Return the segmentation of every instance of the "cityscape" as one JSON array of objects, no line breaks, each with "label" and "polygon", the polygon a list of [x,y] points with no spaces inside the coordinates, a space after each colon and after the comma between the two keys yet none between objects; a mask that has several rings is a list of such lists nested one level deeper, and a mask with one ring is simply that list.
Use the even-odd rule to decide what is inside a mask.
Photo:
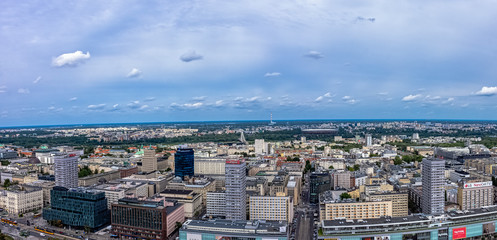
[{"label": "cityscape", "polygon": [[387,240],[491,240],[497,238],[497,98],[496,4],[490,0],[377,1],[311,0],[268,1],[255,0],[223,1],[218,0],[152,1],[122,0],[28,1],[2,0],[0,4],[0,201],[0,240]]}]

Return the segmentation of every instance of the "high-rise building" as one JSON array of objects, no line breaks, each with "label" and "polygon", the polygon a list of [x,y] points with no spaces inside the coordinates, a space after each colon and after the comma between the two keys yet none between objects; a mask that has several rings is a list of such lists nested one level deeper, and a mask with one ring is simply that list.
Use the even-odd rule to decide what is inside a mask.
[{"label": "high-rise building", "polygon": [[372,144],[372,135],[370,134],[366,134],[366,146],[371,146]]},{"label": "high-rise building", "polygon": [[233,220],[246,220],[246,213],[247,209],[246,204],[246,164],[244,160],[227,160],[225,166],[225,189],[226,207],[226,219]]},{"label": "high-rise building", "polygon": [[255,139],[254,147],[255,149],[255,154],[261,154],[266,153],[266,147],[267,149],[264,139]]},{"label": "high-rise building", "polygon": [[155,155],[155,150],[153,149],[144,149],[144,154],[142,160],[142,169],[141,167],[142,172],[146,172],[146,173],[150,172],[154,172],[158,170],[157,162],[158,164],[157,158]]},{"label": "high-rise building", "polygon": [[422,191],[421,207],[424,214],[433,215],[440,215],[444,213],[445,201],[445,176],[444,172],[445,168],[445,160],[441,159],[433,158],[425,158],[422,162],[422,182],[423,186]]},{"label": "high-rise building", "polygon": [[221,217],[219,216],[225,217],[226,215],[226,195],[224,191],[223,192],[219,191],[221,192],[207,192],[206,211],[207,216],[208,216]]},{"label": "high-rise building", "polygon": [[318,173],[316,172],[312,172],[310,176],[310,195],[309,199],[310,203],[319,203],[319,195],[325,191],[330,190],[331,188],[331,177],[329,173],[327,172],[322,172]]},{"label": "high-rise building", "polygon": [[458,205],[460,206],[461,210],[465,210],[481,208],[485,206],[493,205],[493,197],[494,195],[492,181],[485,182],[471,181],[461,181],[459,184],[457,199]]},{"label": "high-rise building", "polygon": [[107,206],[107,201],[103,192],[94,191],[80,188],[69,189],[56,186],[51,191],[51,207],[43,209],[43,219],[50,221],[56,221],[60,220],[62,224],[74,227],[88,227],[92,229],[99,228],[110,222],[110,212]]},{"label": "high-rise building", "polygon": [[63,155],[58,155],[54,156],[54,162],[55,182],[57,186],[68,188],[73,188],[78,187],[78,156],[75,154]]},{"label": "high-rise building", "polygon": [[178,148],[176,153],[175,154],[175,176],[179,177],[183,180],[185,176],[191,177],[190,178],[194,176],[194,150],[191,148]]},{"label": "high-rise building", "polygon": [[333,183],[333,189],[348,189],[352,187],[351,184],[351,173],[348,171],[342,171],[338,172],[334,172],[332,175]]},{"label": "high-rise building", "polygon": [[419,133],[413,133],[412,138],[414,140],[419,140],[420,138],[419,137]]}]

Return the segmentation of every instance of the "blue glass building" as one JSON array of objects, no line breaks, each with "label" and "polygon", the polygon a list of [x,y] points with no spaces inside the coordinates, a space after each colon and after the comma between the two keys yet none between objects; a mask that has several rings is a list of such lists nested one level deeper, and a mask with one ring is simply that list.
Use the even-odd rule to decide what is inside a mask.
[{"label": "blue glass building", "polygon": [[185,176],[191,177],[190,178],[194,176],[194,150],[191,148],[178,148],[176,153],[175,154],[175,176],[179,177],[183,180]]},{"label": "blue glass building", "polygon": [[107,207],[107,200],[104,192],[91,191],[79,188],[75,189],[69,189],[56,186],[51,191],[51,206],[43,210],[43,219],[50,221],[56,221],[60,220],[62,224],[78,228],[88,227],[92,229],[98,229],[110,223],[110,211]]}]

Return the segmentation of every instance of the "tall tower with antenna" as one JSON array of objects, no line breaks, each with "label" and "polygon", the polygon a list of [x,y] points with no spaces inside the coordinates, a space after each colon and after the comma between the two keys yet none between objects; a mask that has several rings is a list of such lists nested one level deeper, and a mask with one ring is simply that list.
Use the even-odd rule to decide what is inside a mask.
[{"label": "tall tower with antenna", "polygon": [[277,122],[273,122],[273,120],[272,111],[270,114],[270,121],[269,125],[275,125],[276,123]]}]

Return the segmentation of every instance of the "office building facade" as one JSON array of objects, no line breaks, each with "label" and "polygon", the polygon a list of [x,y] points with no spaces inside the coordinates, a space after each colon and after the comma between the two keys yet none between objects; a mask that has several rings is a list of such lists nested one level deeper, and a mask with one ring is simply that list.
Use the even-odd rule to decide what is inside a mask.
[{"label": "office building facade", "polygon": [[64,225],[81,228],[88,227],[92,229],[97,229],[109,223],[110,221],[110,212],[107,206],[107,201],[103,192],[91,191],[79,188],[69,189],[56,186],[51,191],[51,207],[43,209],[43,219],[50,221],[56,221],[60,220]]},{"label": "office building facade", "polygon": [[285,221],[292,222],[294,213],[293,208],[293,204],[292,197],[284,196],[284,194],[281,196],[251,196],[249,203],[249,213],[250,220],[257,220],[280,221]]},{"label": "office building facade", "polygon": [[175,169],[174,169],[176,177],[180,177],[182,180],[186,176],[190,178],[194,176],[194,150],[191,148],[178,148],[175,154]]},{"label": "office building facade", "polygon": [[318,173],[316,172],[312,172],[310,176],[310,203],[319,203],[319,195],[325,191],[330,190],[331,188],[331,177],[329,173],[327,172]]},{"label": "office building facade", "polygon": [[372,201],[381,201],[379,200],[388,201],[388,200],[392,201],[392,217],[400,217],[407,216],[408,214],[408,193],[398,193],[392,192],[394,193],[381,193],[373,194],[369,195],[369,200]]},{"label": "office building facade", "polygon": [[74,188],[78,187],[78,159],[79,157],[75,154],[71,154],[67,155],[66,154],[62,155],[58,155],[54,156],[54,164],[55,182],[56,186],[67,188]]},{"label": "office building facade", "polygon": [[225,217],[226,215],[226,209],[225,211],[226,203],[226,197],[225,192],[207,192],[206,210],[206,214],[209,216],[216,217]]},{"label": "office building facade", "polygon": [[421,208],[423,213],[429,215],[440,215],[444,213],[445,201],[445,176],[444,172],[445,168],[445,160],[441,159],[433,158],[425,158],[422,162],[422,182],[423,186],[422,191]]},{"label": "office building facade", "polygon": [[148,173],[149,172],[154,172],[158,170],[158,162],[157,158],[155,154],[155,150],[153,149],[145,149],[143,150],[144,154],[142,160],[142,164],[141,171],[144,172]]},{"label": "office building facade", "polygon": [[225,166],[225,180],[226,212],[226,219],[233,220],[246,220],[246,213],[247,209],[246,204],[246,164],[244,160],[227,160]]},{"label": "office building facade", "polygon": [[457,198],[458,205],[459,205],[461,210],[466,210],[480,208],[487,206],[493,205],[494,201],[493,196],[494,198],[493,186],[491,181],[485,182],[473,182],[470,181],[466,182],[460,182],[459,184]]}]

